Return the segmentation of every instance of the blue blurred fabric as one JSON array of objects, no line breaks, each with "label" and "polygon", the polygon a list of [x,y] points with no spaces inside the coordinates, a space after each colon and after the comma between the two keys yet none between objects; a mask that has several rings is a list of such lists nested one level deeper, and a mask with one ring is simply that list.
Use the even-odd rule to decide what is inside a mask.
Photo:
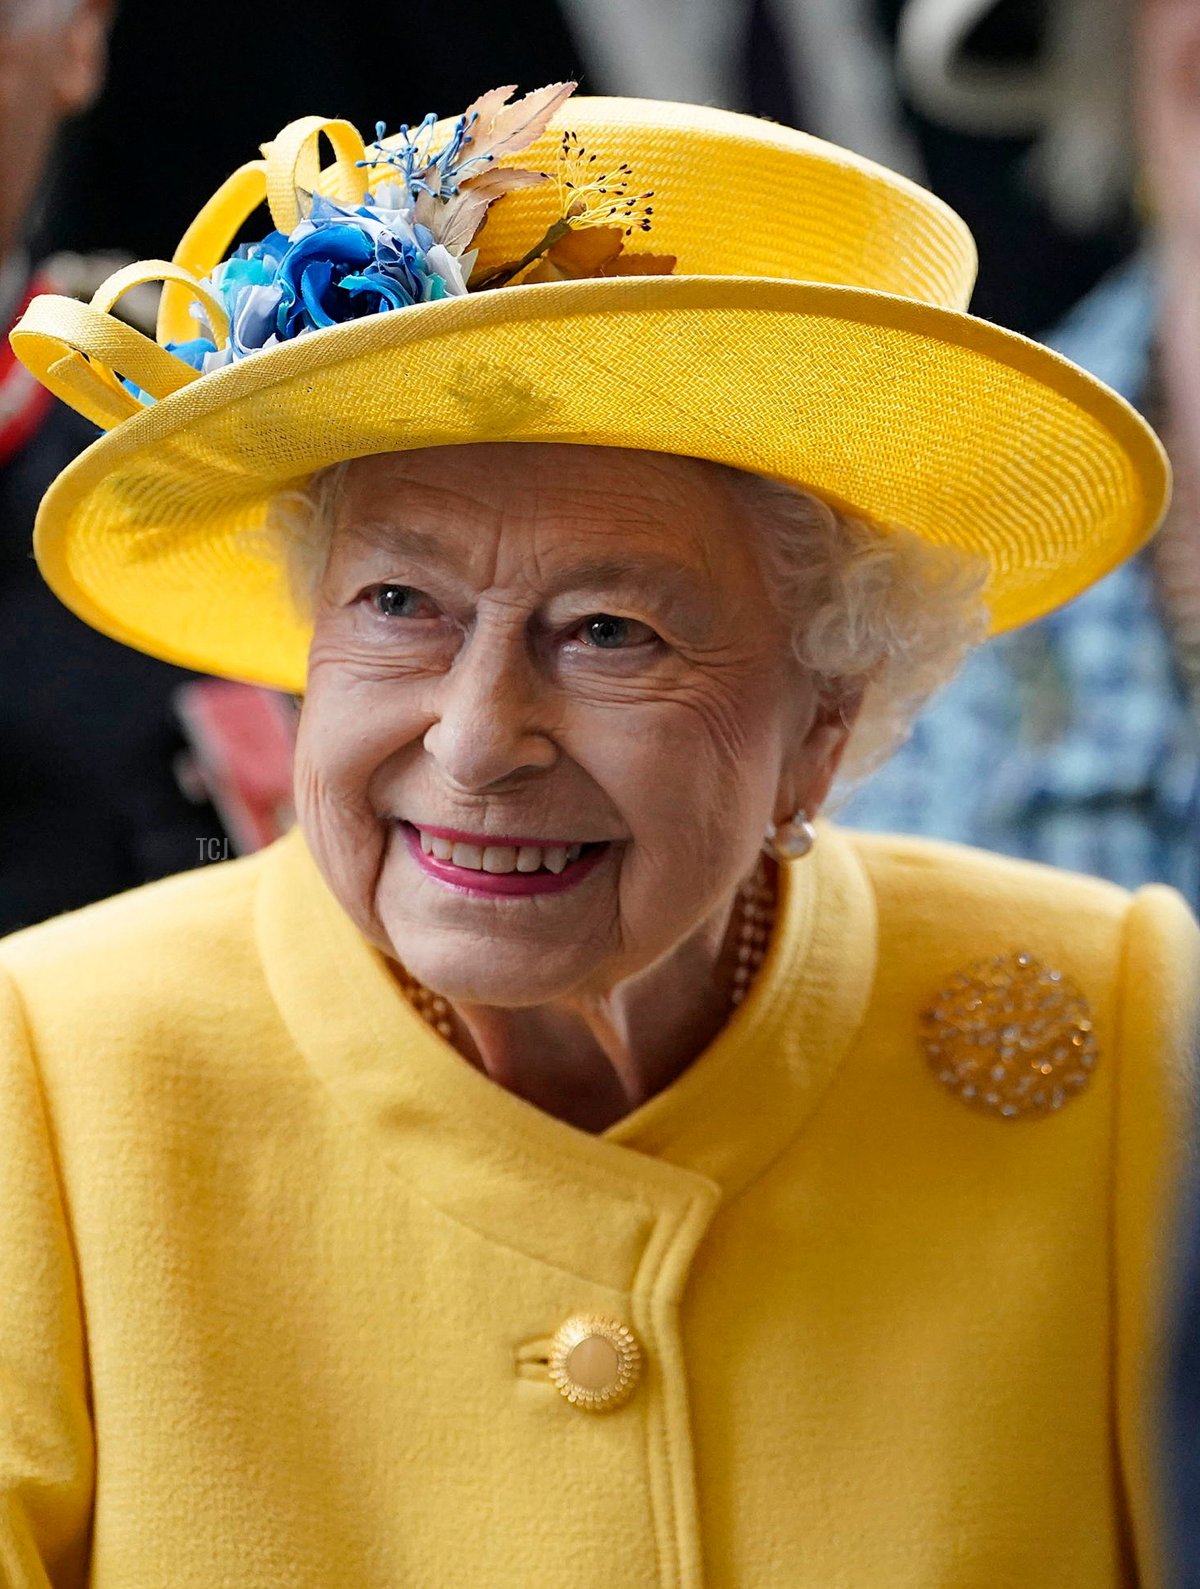
[{"label": "blue blurred fabric", "polygon": [[[1145,555],[1129,561],[1060,612],[982,647],[918,720],[911,738],[837,814],[844,824],[947,838],[1109,878],[1129,888],[1153,881],[1171,883],[1200,910],[1200,731],[1176,672],[1168,636],[1158,612],[1152,570]],[[1164,1445],[1177,1573],[1174,1589],[1200,1589],[1200,1192],[1197,1188],[1183,1212],[1179,1295]],[[1142,253],[1095,288],[1044,341],[1140,405],[1147,390],[1157,314],[1153,259]]]}]

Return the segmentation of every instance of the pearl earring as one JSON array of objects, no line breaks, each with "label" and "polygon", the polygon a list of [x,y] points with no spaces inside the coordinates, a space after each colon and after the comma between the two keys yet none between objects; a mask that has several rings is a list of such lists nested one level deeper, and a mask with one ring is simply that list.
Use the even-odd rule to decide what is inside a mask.
[{"label": "pearl earring", "polygon": [[777,828],[773,823],[768,827],[765,848],[777,860],[783,862],[802,858],[810,853],[816,841],[816,830],[804,809],[800,808],[786,821]]}]

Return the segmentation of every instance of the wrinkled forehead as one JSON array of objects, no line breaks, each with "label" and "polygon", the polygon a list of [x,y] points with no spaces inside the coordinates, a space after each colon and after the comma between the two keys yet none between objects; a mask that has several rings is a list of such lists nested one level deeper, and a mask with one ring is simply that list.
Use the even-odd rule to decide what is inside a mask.
[{"label": "wrinkled forehead", "polygon": [[385,454],[354,460],[344,471],[335,517],[338,536],[386,545],[390,539],[451,552],[505,532],[545,556],[587,543],[591,555],[657,554],[700,569],[717,570],[735,550],[734,505],[719,468],[703,460],[675,455],[571,444],[490,442]]}]

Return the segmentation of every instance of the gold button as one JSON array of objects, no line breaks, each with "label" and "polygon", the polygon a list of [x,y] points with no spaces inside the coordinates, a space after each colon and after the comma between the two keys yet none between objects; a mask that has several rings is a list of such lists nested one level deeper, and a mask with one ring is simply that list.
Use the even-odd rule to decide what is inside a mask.
[{"label": "gold button", "polygon": [[551,1343],[548,1361],[549,1377],[567,1401],[581,1409],[598,1412],[615,1410],[630,1398],[640,1377],[642,1364],[641,1346],[633,1332],[621,1322],[596,1315],[576,1315],[565,1321],[556,1332]]}]

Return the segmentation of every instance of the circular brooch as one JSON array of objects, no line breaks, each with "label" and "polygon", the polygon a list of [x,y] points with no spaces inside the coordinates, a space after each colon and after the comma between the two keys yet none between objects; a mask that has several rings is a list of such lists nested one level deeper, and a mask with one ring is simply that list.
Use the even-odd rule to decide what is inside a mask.
[{"label": "circular brooch", "polygon": [[1028,953],[1012,952],[973,964],[950,980],[921,1015],[921,1040],[928,1061],[937,1079],[967,1104],[1005,1119],[1053,1113],[1086,1087],[1098,1058],[1090,1005],[1078,988],[1062,972],[1045,966]]},{"label": "circular brooch", "polygon": [[595,1315],[576,1315],[567,1319],[556,1332],[551,1343],[548,1360],[549,1377],[567,1401],[583,1410],[602,1412],[614,1410],[630,1398],[640,1377],[642,1362],[641,1346],[631,1329],[619,1321]]}]

